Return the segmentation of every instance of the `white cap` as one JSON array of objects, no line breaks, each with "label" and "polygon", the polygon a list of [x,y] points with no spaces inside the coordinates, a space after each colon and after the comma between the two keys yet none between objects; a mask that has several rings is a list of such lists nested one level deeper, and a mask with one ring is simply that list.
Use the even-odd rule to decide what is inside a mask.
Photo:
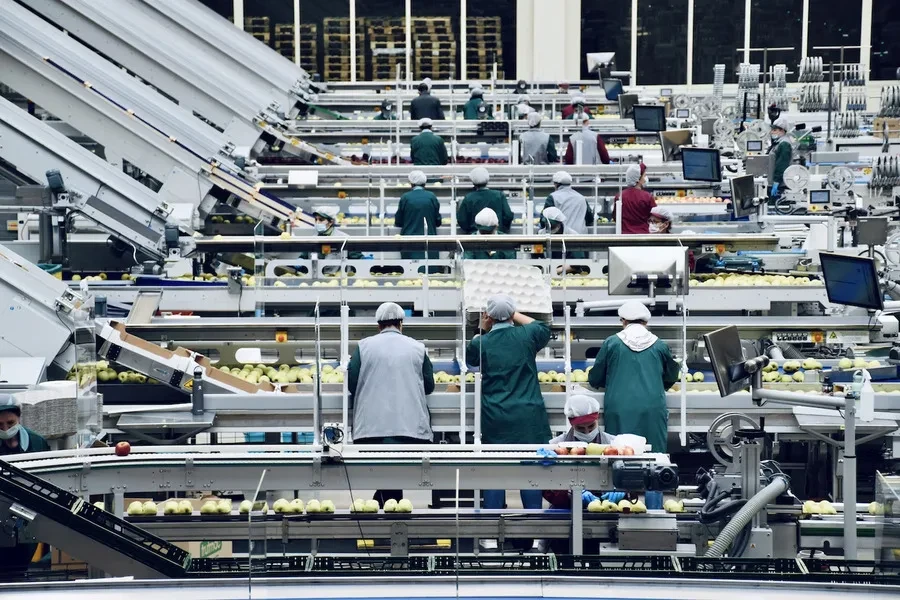
[{"label": "white cap", "polygon": [[782,116],[775,120],[773,124],[772,123],[772,128],[776,128],[781,129],[787,132],[791,130],[791,125],[787,118]]},{"label": "white cap", "polygon": [[432,89],[432,79],[429,77],[427,77],[422,80],[422,83],[426,85],[430,91],[431,87]]},{"label": "white cap", "polygon": [[327,205],[325,206],[319,206],[314,208],[314,214],[317,214],[327,218],[333,221],[335,220],[339,211],[339,207],[332,205]]},{"label": "white cap", "polygon": [[570,419],[589,415],[598,414],[600,410],[600,404],[598,400],[590,396],[582,394],[573,394],[567,399],[564,409],[564,413],[567,419]]},{"label": "white cap", "polygon": [[636,300],[628,300],[618,309],[618,317],[627,321],[642,321],[646,323],[649,323],[651,316],[649,309],[642,303]]},{"label": "white cap", "polygon": [[424,117],[418,121],[418,126],[419,128],[432,127],[433,123],[432,119],[427,117]]},{"label": "white cap", "polygon": [[496,212],[492,209],[486,207],[477,213],[474,220],[476,225],[485,228],[493,228],[498,226],[499,222]]},{"label": "white cap", "polygon": [[389,321],[403,320],[405,316],[405,312],[403,308],[397,304],[392,302],[387,302],[381,304],[376,311],[375,320],[379,323]]},{"label": "white cap", "polygon": [[582,95],[575,95],[572,100],[572,104],[585,104],[586,101],[584,96]]},{"label": "white cap", "polygon": [[552,182],[556,184],[565,185],[572,185],[572,177],[568,172],[564,171],[557,171],[552,178]]},{"label": "white cap", "polygon": [[537,112],[532,112],[528,114],[527,119],[528,125],[531,127],[538,127],[541,123],[542,119],[542,115]]},{"label": "white cap", "polygon": [[651,215],[656,217],[667,221],[674,222],[675,220],[675,214],[669,209],[663,206],[657,206],[652,208],[650,212]]},{"label": "white cap", "polygon": [[470,94],[472,95],[470,96],[476,96],[480,97],[484,95],[484,90],[479,86],[471,90]]},{"label": "white cap", "polygon": [[554,206],[545,208],[542,212],[542,216],[548,220],[563,223],[566,221],[566,215],[558,208]]},{"label": "white cap", "polygon": [[633,165],[629,166],[625,174],[625,185],[628,187],[632,187],[637,184],[641,177],[641,169],[639,165]]},{"label": "white cap", "polygon": [[487,315],[496,321],[507,321],[512,317],[516,310],[515,302],[513,298],[505,294],[498,294],[488,299],[486,309]]},{"label": "white cap", "polygon": [[490,175],[487,169],[483,167],[477,167],[470,171],[469,176],[470,181],[475,185],[487,185],[490,179]]},{"label": "white cap", "polygon": [[409,173],[408,179],[411,184],[415,186],[423,186],[427,183],[427,178],[425,174],[420,170],[414,170]]}]

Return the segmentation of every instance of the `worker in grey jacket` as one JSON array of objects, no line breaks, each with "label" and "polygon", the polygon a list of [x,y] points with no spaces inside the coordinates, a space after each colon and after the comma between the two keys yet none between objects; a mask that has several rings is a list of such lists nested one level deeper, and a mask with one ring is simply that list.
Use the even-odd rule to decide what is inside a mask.
[{"label": "worker in grey jacket", "polygon": [[558,171],[553,175],[552,180],[556,190],[551,193],[545,202],[544,208],[555,206],[560,209],[566,217],[565,222],[566,233],[573,234],[584,234],[588,232],[588,227],[594,225],[594,215],[585,197],[572,188],[572,177],[567,171]]},{"label": "worker in grey jacket", "polygon": [[540,129],[542,118],[541,113],[533,112],[527,115],[527,119],[530,129],[520,134],[520,141],[521,163],[539,165],[554,164],[559,162],[554,142],[550,134]]},{"label": "worker in grey jacket", "polygon": [[[353,411],[353,438],[355,444],[429,444],[434,440],[425,396],[434,391],[433,366],[422,343],[402,334],[402,323],[405,315],[403,308],[390,301],[379,306],[375,316],[379,330],[378,334],[361,340],[350,361],[348,372],[348,385]],[[382,506],[387,499],[403,499],[402,490],[378,490],[374,496]]]}]

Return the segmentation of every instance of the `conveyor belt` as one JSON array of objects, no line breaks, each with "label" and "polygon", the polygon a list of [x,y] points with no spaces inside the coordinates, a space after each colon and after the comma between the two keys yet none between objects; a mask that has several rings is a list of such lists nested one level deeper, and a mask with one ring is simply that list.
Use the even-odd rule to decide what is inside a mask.
[{"label": "conveyor belt", "polygon": [[88,502],[8,463],[0,461],[0,515],[7,522],[15,520],[17,515],[26,521],[25,530],[36,538],[50,543],[85,561],[118,575],[141,575],[147,577],[183,577],[190,565],[190,555],[183,550],[134,526],[111,514],[95,507]]}]

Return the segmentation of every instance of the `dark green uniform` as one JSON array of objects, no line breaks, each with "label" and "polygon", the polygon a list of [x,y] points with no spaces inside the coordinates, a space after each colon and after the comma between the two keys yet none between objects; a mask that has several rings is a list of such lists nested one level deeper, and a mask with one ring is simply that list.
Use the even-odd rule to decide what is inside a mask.
[{"label": "dark green uniform", "polygon": [[[50,451],[49,445],[44,438],[32,430],[21,427],[18,446],[14,448],[7,446],[4,442],[0,441],[0,455],[7,455],[37,452]],[[23,437],[22,433],[26,434]]]},{"label": "dark green uniform", "polygon": [[378,120],[382,121],[387,120],[396,120],[396,116],[392,113],[390,118],[385,118],[384,114],[385,114],[383,110],[382,112],[380,112],[375,116],[373,120]]},{"label": "dark green uniform", "polygon": [[775,160],[772,183],[777,183],[780,189],[784,187],[784,171],[791,165],[793,154],[793,148],[785,135],[774,146],[770,148],[769,152],[774,154]]},{"label": "dark green uniform", "polygon": [[463,258],[467,260],[513,260],[517,258],[515,250],[499,250],[495,251],[487,250],[473,250],[469,251],[464,251]]},{"label": "dark green uniform", "polygon": [[466,102],[463,107],[463,116],[465,120],[479,120],[478,109],[484,102],[483,98],[472,98]]},{"label": "dark green uniform", "polygon": [[652,345],[641,351],[634,351],[616,334],[605,339],[589,375],[589,384],[595,388],[605,388],[604,403],[604,430],[611,435],[633,434],[645,437],[654,452],[667,452],[668,414],[665,392],[679,379],[679,365],[673,360],[669,347],[661,340],[657,339]]},{"label": "dark green uniform", "polygon": [[508,233],[513,221],[513,214],[506,197],[502,192],[486,188],[478,188],[466,195],[457,210],[457,223],[464,234],[472,234],[476,232],[475,217],[483,208],[490,208],[497,214],[499,223],[498,230],[503,233]]},{"label": "dark green uniform", "polygon": [[536,321],[523,326],[514,326],[509,323],[498,323],[486,334],[477,336],[468,344],[466,352],[467,364],[480,367],[482,376],[482,442],[489,444],[545,444],[551,436],[547,412],[537,377],[536,354],[548,344],[550,337],[550,329],[546,324]]},{"label": "dark green uniform", "polygon": [[414,165],[434,166],[435,165],[444,165],[448,164],[448,156],[446,146],[443,139],[429,130],[425,130],[411,140],[411,158]]},{"label": "dark green uniform", "polygon": [[[12,546],[0,547],[0,581],[4,572],[10,576],[17,574],[24,573],[28,568],[37,548],[37,543],[20,543]],[[19,435],[19,443],[17,447],[11,448],[4,442],[0,440],[0,456],[15,455],[27,453],[50,451],[50,447],[43,437],[28,428],[21,427]]]},{"label": "dark green uniform", "polygon": [[[400,234],[404,236],[425,235],[436,235],[436,230],[442,223],[439,200],[433,193],[420,186],[415,186],[413,189],[401,196],[398,208],[395,214],[395,226],[401,229]],[[401,252],[402,258],[412,260],[425,258],[425,252]],[[429,251],[428,259],[437,259],[440,254],[436,251]],[[427,222],[427,233],[425,228]]]}]

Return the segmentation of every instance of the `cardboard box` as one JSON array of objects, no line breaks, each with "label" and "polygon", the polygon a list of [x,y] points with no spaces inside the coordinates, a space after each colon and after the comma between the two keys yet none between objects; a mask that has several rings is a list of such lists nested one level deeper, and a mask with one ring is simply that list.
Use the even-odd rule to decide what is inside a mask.
[{"label": "cardboard box", "polygon": [[233,554],[233,545],[232,541],[193,541],[191,542],[174,542],[174,545],[188,552],[194,558],[230,558]]},{"label": "cardboard box", "polygon": [[77,559],[54,547],[51,553],[51,570],[57,571],[62,570],[76,569],[80,570],[86,567],[85,561]]},{"label": "cardboard box", "polygon": [[125,323],[115,322],[111,324],[113,328],[119,332],[122,342],[132,345],[162,358],[167,359],[171,358],[174,354],[173,352],[156,345],[131,334],[127,333]]},{"label": "cardboard box", "polygon": [[[230,374],[223,372],[214,366],[208,357],[198,354],[194,354],[194,362],[204,368],[206,378],[230,387],[235,388],[250,394],[260,393],[261,389],[257,384],[250,383]],[[271,391],[275,391],[273,387]]]}]

